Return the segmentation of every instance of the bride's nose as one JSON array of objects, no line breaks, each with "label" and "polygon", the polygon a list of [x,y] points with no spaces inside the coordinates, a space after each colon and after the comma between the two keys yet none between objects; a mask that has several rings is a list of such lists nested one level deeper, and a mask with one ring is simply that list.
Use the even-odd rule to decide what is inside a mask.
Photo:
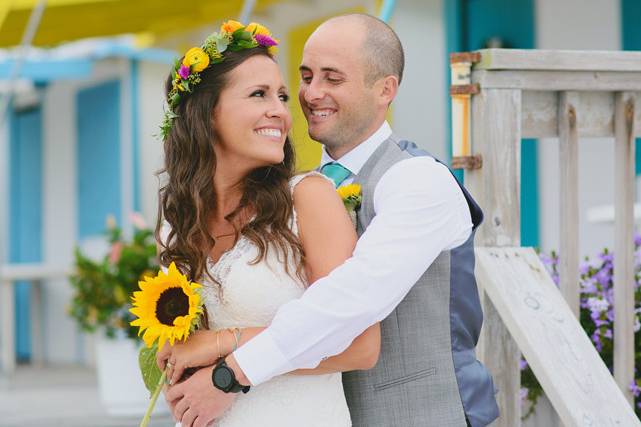
[{"label": "bride's nose", "polygon": [[284,102],[277,98],[277,100],[270,103],[268,110],[266,112],[266,116],[271,118],[274,117],[281,118],[285,118],[289,116],[289,111],[287,107]]}]

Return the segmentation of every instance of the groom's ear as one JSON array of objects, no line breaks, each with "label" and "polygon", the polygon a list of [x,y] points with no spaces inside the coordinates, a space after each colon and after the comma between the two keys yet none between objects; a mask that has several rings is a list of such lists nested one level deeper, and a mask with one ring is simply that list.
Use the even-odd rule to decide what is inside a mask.
[{"label": "groom's ear", "polygon": [[393,75],[389,75],[379,80],[379,95],[382,104],[390,105],[394,99],[397,93],[399,85],[398,77]]}]

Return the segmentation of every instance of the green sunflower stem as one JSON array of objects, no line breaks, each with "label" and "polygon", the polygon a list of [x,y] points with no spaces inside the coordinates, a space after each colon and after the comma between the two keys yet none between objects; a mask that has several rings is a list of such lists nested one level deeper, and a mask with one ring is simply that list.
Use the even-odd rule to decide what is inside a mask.
[{"label": "green sunflower stem", "polygon": [[140,424],[140,427],[146,427],[149,423],[151,416],[151,414],[155,406],[155,404],[162,389],[166,379],[166,369],[162,374],[154,391],[151,397],[151,400],[149,404],[145,414]]}]

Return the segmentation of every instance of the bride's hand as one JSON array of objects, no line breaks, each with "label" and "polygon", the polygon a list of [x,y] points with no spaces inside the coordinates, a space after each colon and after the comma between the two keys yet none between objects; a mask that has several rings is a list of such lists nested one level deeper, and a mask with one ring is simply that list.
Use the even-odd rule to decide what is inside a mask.
[{"label": "bride's hand", "polygon": [[163,348],[158,351],[156,357],[158,366],[162,371],[168,366],[167,375],[170,384],[174,384],[179,381],[185,369],[212,365],[219,357],[217,345],[216,331],[208,330],[199,330],[192,333],[185,342],[176,342],[172,347],[168,342],[164,344]]}]

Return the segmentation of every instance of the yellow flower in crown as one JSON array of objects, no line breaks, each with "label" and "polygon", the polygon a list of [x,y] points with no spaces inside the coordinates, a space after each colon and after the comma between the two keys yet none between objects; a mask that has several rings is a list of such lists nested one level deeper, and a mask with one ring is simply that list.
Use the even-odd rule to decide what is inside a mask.
[{"label": "yellow flower in crown", "polygon": [[203,302],[198,291],[200,284],[191,282],[180,272],[172,261],[166,274],[162,270],[154,277],[146,276],[139,283],[140,291],[134,292],[132,299],[133,307],[129,311],[137,317],[130,325],[139,327],[139,336],[144,330],[143,340],[149,349],[158,339],[158,348],[162,348],[167,340],[172,346],[176,340],[186,339],[200,321],[200,316],[203,312],[202,306]]},{"label": "yellow flower in crown", "polygon": [[233,33],[237,30],[244,27],[245,26],[241,23],[237,21],[233,20],[228,20],[221,25],[221,32],[225,32],[229,34]]},{"label": "yellow flower in crown", "polygon": [[190,67],[193,72],[197,73],[202,71],[208,67],[210,59],[208,54],[202,49],[198,47],[195,47],[188,50],[184,57],[182,64],[186,66],[186,67]]},{"label": "yellow flower in crown", "polygon": [[255,35],[258,34],[269,36],[271,35],[271,33],[267,28],[260,24],[252,22],[246,26],[245,30]]}]

